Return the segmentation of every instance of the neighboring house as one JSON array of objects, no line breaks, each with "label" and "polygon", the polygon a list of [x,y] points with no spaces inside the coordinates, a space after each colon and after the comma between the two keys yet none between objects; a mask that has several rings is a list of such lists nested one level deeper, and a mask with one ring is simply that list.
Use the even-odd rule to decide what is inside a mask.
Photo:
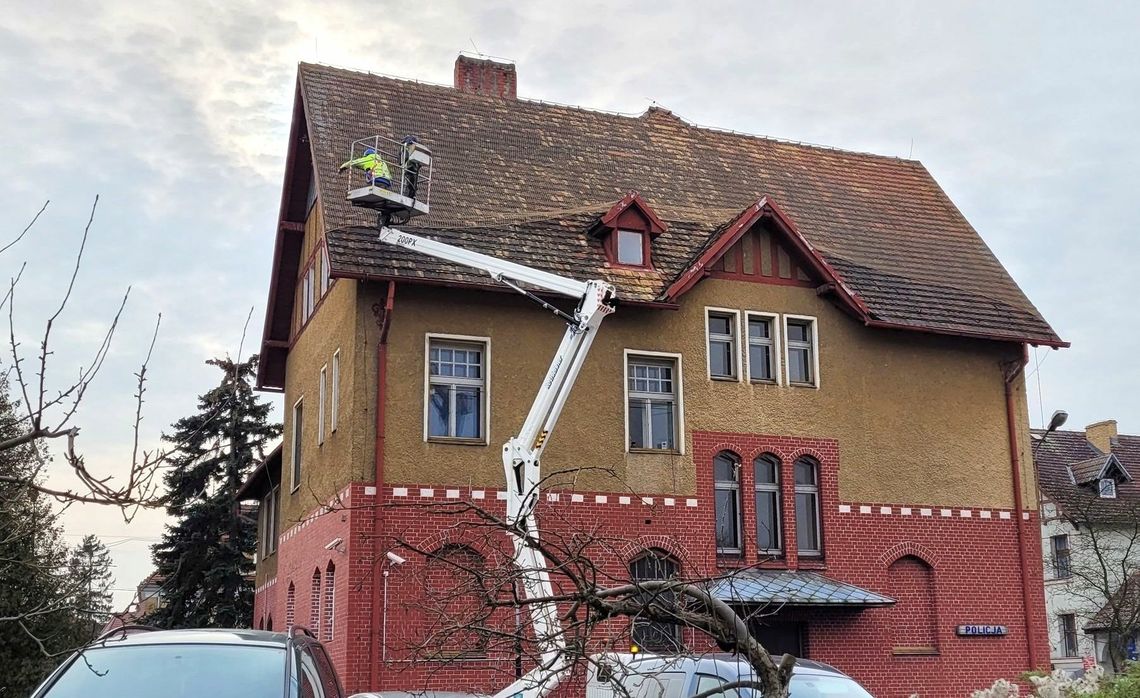
[{"label": "neighboring house", "polygon": [[123,611],[112,613],[111,617],[104,625],[102,629],[103,633],[121,626],[144,622],[146,616],[164,604],[163,585],[165,578],[155,572],[148,576],[137,585],[136,593]]},{"label": "neighboring house", "polygon": [[1140,473],[1140,436],[1118,435],[1116,421],[1110,420],[1088,426],[1084,432],[1056,431],[1040,441],[1043,432],[1034,432],[1039,444],[1035,458],[1039,484],[1046,599],[1053,663],[1055,667],[1077,672],[1092,657],[1110,671],[1114,670],[1109,641],[1119,638],[1119,657],[1136,659],[1137,631],[1140,621],[1140,487],[1132,477]]},{"label": "neighboring house", "polygon": [[[504,542],[462,538],[439,506],[462,500],[502,508],[501,444],[518,429],[564,328],[556,318],[476,272],[376,243],[373,214],[350,208],[344,195],[360,176],[336,171],[357,137],[413,134],[434,151],[430,215],[406,225],[410,231],[580,279],[600,277],[617,286],[621,308],[603,325],[544,457],[545,473],[582,467],[549,483],[538,516],[550,535],[588,529],[622,538],[608,569],[617,577],[739,575],[716,591],[743,607],[769,607],[752,629],[770,648],[839,665],[878,695],[955,696],[1049,662],[1023,367],[1027,345],[1065,346],[919,162],[784,142],[696,127],[660,107],[632,117],[517,99],[515,66],[460,57],[451,88],[308,64],[300,66],[258,379],[260,388],[285,393],[285,444],[247,484],[242,496],[278,513],[263,517],[254,627],[309,625],[326,641],[349,691],[423,688],[495,692],[513,675],[515,655],[478,644],[454,649],[462,661],[410,663],[405,647],[418,633],[416,559],[394,568],[384,556],[401,541],[477,566]],[[651,650],[697,641],[693,630],[663,638],[635,628],[633,639]],[[1007,634],[980,637],[959,626],[1002,626]],[[791,587],[811,590],[775,605]]]}]

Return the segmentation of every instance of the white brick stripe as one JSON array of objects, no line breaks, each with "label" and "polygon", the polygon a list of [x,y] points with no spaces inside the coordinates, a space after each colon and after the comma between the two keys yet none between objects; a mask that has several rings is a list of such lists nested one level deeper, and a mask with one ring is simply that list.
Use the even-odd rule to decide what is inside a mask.
[{"label": "white brick stripe", "polygon": [[[838,505],[838,514],[851,514],[856,512],[861,515],[877,514],[884,516],[900,516],[907,517],[916,515],[926,517],[939,516],[945,518],[977,519],[992,520],[996,519],[1007,521],[1012,519],[1012,512],[1000,510],[964,508],[960,509],[902,506],[874,505],[843,503]],[[1023,512],[1023,518],[1027,521],[1030,517],[1030,512]]]},{"label": "white brick stripe", "polygon": [[[548,502],[568,502],[577,504],[610,505],[619,505],[628,506],[637,502],[649,506],[659,505],[669,507],[683,506],[691,508],[700,507],[700,500],[696,498],[687,498],[643,496],[574,493],[563,492],[546,492],[545,497]],[[416,488],[402,486],[390,488],[391,496],[397,498],[411,498],[440,499],[455,500],[464,498],[464,490],[457,488],[441,489],[424,487]],[[473,489],[468,492],[471,500],[486,500],[492,496],[498,500],[507,500],[507,492],[503,490],[491,490]],[[367,487],[364,492],[371,495],[375,493],[375,487]],[[841,511],[850,510],[849,505],[841,505]],[[341,496],[347,496],[347,490]]]}]

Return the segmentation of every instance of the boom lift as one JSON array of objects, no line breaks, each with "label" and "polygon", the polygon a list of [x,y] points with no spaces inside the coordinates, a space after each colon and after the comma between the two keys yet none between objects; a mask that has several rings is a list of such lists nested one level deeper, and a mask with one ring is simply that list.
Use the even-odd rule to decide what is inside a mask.
[{"label": "boom lift", "polygon": [[[540,457],[575,382],[603,319],[615,310],[616,294],[614,287],[603,280],[579,281],[401,231],[388,225],[395,216],[403,217],[406,211],[394,211],[390,197],[382,206],[366,203],[363,197],[350,192],[349,199],[356,205],[377,209],[380,242],[481,270],[496,281],[510,287],[565,320],[568,326],[518,434],[503,444],[502,455],[506,485],[506,520],[510,526],[515,564],[520,570],[525,598],[547,599],[554,595],[545,559],[527,540],[539,541],[539,532],[534,515],[541,487]],[[493,698],[542,698],[556,687],[570,666],[555,602],[530,603],[531,620],[541,659],[536,667],[496,694]],[[570,315],[535,295],[523,285],[577,299],[577,307]],[[409,210],[426,213],[427,201],[417,202]]]}]

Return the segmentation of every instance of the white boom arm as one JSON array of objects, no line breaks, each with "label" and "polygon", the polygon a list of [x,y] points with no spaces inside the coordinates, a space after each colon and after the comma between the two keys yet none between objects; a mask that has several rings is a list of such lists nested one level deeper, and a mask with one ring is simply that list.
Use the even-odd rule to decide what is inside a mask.
[{"label": "white boom arm", "polygon": [[[597,280],[582,282],[387,227],[381,227],[379,239],[383,242],[484,271],[493,278],[530,297],[567,320],[567,329],[519,433],[504,444],[502,453],[507,493],[507,521],[511,525],[515,564],[520,568],[526,599],[546,599],[553,595],[545,558],[527,539],[539,542],[539,533],[533,513],[538,501],[540,486],[540,457],[582,366],[602,320],[613,311],[616,294],[611,284]],[[531,619],[541,658],[538,666],[496,694],[493,698],[542,698],[555,688],[569,667],[565,653],[565,642],[555,602],[530,603]],[[578,306],[571,317],[519,287],[519,282],[576,299]]]}]

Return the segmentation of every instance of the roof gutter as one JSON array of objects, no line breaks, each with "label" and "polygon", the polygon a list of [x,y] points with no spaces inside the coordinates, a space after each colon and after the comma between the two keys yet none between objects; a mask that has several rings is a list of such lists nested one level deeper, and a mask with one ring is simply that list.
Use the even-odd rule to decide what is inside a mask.
[{"label": "roof gutter", "polygon": [[1016,537],[1023,602],[1024,623],[1026,638],[1026,646],[1029,669],[1036,669],[1039,665],[1038,661],[1036,631],[1032,609],[1033,594],[1031,585],[1027,552],[1026,553],[1025,513],[1022,490],[1023,484],[1017,433],[1017,425],[1013,384],[1022,373],[1028,362],[1028,345],[1023,344],[1021,359],[1004,366],[1004,389],[1006,408],[1008,440],[1010,452],[1010,463],[1013,492]]}]

